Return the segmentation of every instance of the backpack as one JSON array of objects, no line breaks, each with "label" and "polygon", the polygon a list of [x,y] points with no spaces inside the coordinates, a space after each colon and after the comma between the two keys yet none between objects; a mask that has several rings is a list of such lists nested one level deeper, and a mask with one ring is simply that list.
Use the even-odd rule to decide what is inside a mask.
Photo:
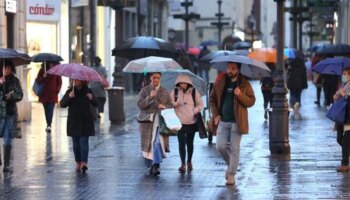
[{"label": "backpack", "polygon": [[[194,107],[196,107],[196,102],[195,97],[196,93],[195,92],[195,88],[193,88],[192,91],[192,98],[194,103]],[[180,89],[176,88],[174,90],[174,97],[175,103],[177,101],[178,97],[178,90]]]}]

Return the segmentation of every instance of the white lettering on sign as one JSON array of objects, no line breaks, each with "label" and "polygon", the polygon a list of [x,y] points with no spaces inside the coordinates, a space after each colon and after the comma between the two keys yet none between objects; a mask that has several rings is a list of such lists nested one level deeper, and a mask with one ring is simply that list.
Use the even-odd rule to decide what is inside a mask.
[{"label": "white lettering on sign", "polygon": [[39,4],[36,4],[36,6],[30,6],[29,9],[29,13],[33,15],[53,15],[55,11],[55,8],[47,4],[44,6],[39,6]]}]

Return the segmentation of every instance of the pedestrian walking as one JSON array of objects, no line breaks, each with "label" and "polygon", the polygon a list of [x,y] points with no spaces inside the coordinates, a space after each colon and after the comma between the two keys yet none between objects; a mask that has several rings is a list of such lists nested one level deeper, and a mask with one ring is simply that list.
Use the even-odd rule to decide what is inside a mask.
[{"label": "pedestrian walking", "polygon": [[39,97],[39,102],[43,104],[44,109],[45,113],[46,125],[47,125],[45,130],[49,133],[51,132],[51,128],[54,111],[55,105],[58,101],[58,95],[60,91],[62,83],[62,81],[61,77],[56,75],[48,74],[46,72],[47,70],[60,63],[58,62],[46,62],[46,66],[42,64],[35,81],[39,84],[44,84],[42,93]]},{"label": "pedestrian walking", "polygon": [[325,96],[325,104],[328,108],[334,101],[333,100],[333,97],[336,92],[338,88],[339,82],[340,79],[338,75],[323,74],[323,88]]},{"label": "pedestrian walking", "polygon": [[[104,111],[104,107],[106,100],[106,92],[105,87],[102,83],[98,81],[95,81],[90,84],[90,87],[94,95],[97,99],[98,103],[98,118],[100,118],[100,113],[103,113]],[[106,79],[107,77],[107,72],[105,68],[101,64],[101,60],[98,56],[94,58],[94,62],[95,64],[92,68],[99,73],[102,77]]]},{"label": "pedestrian walking", "polygon": [[160,174],[160,164],[162,161],[162,159],[166,157],[166,154],[169,150],[169,138],[165,136],[160,135],[159,130],[159,117],[161,110],[172,107],[172,105],[169,93],[167,90],[160,85],[161,77],[161,73],[156,72],[151,74],[150,78],[151,82],[148,86],[143,87],[139,93],[138,101],[137,105],[141,111],[138,117],[138,121],[140,122],[141,146],[142,153],[145,160],[146,166],[150,168],[149,171],[150,175],[156,176]]},{"label": "pedestrian walking", "polygon": [[87,162],[88,164],[89,142],[89,137],[95,135],[94,118],[92,111],[96,108],[98,104],[97,100],[93,94],[86,81],[74,80],[73,79],[72,84],[63,97],[60,102],[62,108],[68,107],[67,132],[68,136],[72,137],[73,147],[73,151],[75,156],[76,166],[76,171],[81,171],[86,172],[88,169]]},{"label": "pedestrian walking", "polygon": [[[320,105],[320,101],[321,95],[323,84],[323,76],[320,74],[316,72],[313,72],[312,74],[312,78],[313,82],[316,87],[317,91],[315,104]],[[312,57],[311,66],[312,64],[311,68],[315,68],[313,67],[319,62],[325,58],[319,55],[316,55]]]},{"label": "pedestrian walking", "polygon": [[307,88],[307,75],[305,63],[300,58],[296,58],[294,59],[290,59],[287,71],[287,86],[290,91],[290,106],[294,109],[297,113],[301,104],[301,98],[302,90]]},{"label": "pedestrian walking", "polygon": [[[273,97],[272,94],[272,89],[274,86],[274,81],[273,77],[263,77],[260,82],[261,86],[261,90],[263,95],[264,103],[264,110],[265,110],[264,114],[264,118],[267,119],[268,115],[267,114],[267,109],[269,105],[271,106]],[[266,63],[272,73],[271,72],[272,76],[276,68],[274,63]]]},{"label": "pedestrian walking", "polygon": [[177,133],[179,145],[179,151],[181,159],[181,167],[177,170],[181,173],[186,173],[186,145],[187,147],[187,171],[190,172],[193,170],[192,161],[192,157],[194,149],[194,145],[193,145],[195,134],[198,130],[198,127],[196,121],[196,115],[202,111],[203,107],[203,101],[200,94],[193,86],[192,80],[188,76],[184,75],[179,75],[176,80],[174,90],[171,90],[170,97],[175,109],[175,112],[180,121],[182,125],[181,129]]},{"label": "pedestrian walking", "polygon": [[349,99],[350,93],[350,69],[346,67],[343,71],[342,79],[343,87],[338,90],[333,97],[334,101],[338,100],[342,97],[346,97],[347,101],[347,106],[346,110],[345,123],[342,128],[341,124],[336,124],[337,133],[337,140],[340,145],[341,145],[342,151],[342,157],[341,166],[337,167],[337,171],[340,172],[346,172],[350,170],[349,164],[350,146],[350,97]]},{"label": "pedestrian walking", "polygon": [[242,134],[248,134],[248,113],[247,108],[253,106],[255,102],[254,92],[247,78],[240,74],[240,70],[241,64],[230,62],[227,65],[227,74],[223,75],[223,77],[215,82],[213,89],[210,95],[209,103],[214,120],[214,124],[217,126],[217,141],[216,146],[217,150],[223,158],[228,166],[225,175],[227,185],[235,185],[235,177],[239,163],[240,145]]},{"label": "pedestrian walking", "polygon": [[[19,79],[15,75],[15,66],[12,61],[6,60],[0,63],[1,68],[0,81],[0,127],[1,133],[0,135],[3,139],[3,143],[4,163],[3,172],[11,172],[10,160],[12,148],[12,139],[17,136],[16,124],[17,120],[17,112],[16,103],[22,100],[23,96],[23,92],[20,83]],[[0,157],[0,166],[1,164],[1,155]]]}]

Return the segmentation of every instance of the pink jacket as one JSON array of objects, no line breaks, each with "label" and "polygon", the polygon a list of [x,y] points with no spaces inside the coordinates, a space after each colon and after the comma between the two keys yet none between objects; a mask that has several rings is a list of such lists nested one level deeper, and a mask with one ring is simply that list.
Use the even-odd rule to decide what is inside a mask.
[{"label": "pink jacket", "polygon": [[[200,113],[203,108],[203,102],[200,93],[196,90],[195,98],[196,100],[196,107],[194,107],[194,104],[192,96],[192,92],[193,88],[192,87],[188,89],[184,94],[183,90],[179,87],[177,87],[178,89],[178,97],[176,103],[175,100],[174,94],[175,89],[171,91],[170,96],[172,102],[174,106],[176,115],[177,115],[181,123],[187,125],[196,123],[195,118],[195,114]],[[193,85],[191,80],[188,76],[184,75],[178,75],[175,85],[176,84],[183,82]]]}]

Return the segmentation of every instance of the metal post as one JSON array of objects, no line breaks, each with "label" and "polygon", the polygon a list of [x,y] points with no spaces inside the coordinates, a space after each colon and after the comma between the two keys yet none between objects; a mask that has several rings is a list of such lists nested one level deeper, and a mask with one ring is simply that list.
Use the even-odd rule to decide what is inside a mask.
[{"label": "metal post", "polygon": [[222,25],[221,20],[222,16],[221,7],[222,1],[220,0],[217,1],[218,5],[218,15],[219,13],[218,18],[218,41],[220,45],[221,43],[221,39]]},{"label": "metal post", "polygon": [[[186,53],[189,47],[189,16],[188,18],[189,11],[188,13],[189,9],[189,6],[187,6],[189,5],[185,6],[185,17],[186,15],[185,24],[185,47]],[[188,3],[188,0],[186,0],[186,3]]]},{"label": "metal post", "polygon": [[287,100],[286,95],[288,91],[285,85],[284,74],[283,47],[284,49],[284,36],[285,32],[284,25],[284,0],[275,0],[277,3],[277,75],[275,79],[275,86],[272,90],[273,96],[272,108],[269,112],[270,116],[269,121],[269,147],[271,154],[290,154],[289,135],[289,106]]},{"label": "metal post", "polygon": [[[297,22],[298,12],[295,11],[295,12],[290,13],[293,15],[292,32],[292,37],[293,35],[292,40],[293,48],[297,49]],[[293,9],[297,9],[298,5],[298,0],[293,0]]]},{"label": "metal post", "polygon": [[89,0],[90,12],[90,65],[93,66],[94,64],[94,60],[96,53],[96,5],[97,7],[95,0]]}]

